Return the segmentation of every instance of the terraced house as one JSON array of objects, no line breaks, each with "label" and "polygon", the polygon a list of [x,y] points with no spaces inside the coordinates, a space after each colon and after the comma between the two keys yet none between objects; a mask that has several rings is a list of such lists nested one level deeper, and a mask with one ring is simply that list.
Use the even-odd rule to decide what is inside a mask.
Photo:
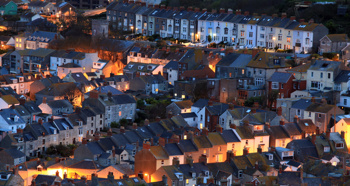
[{"label": "terraced house", "polygon": [[283,50],[291,49],[295,46],[296,53],[308,53],[312,51],[316,51],[321,38],[328,34],[328,30],[324,25],[315,23],[312,18],[308,21],[302,20],[296,21],[294,16],[287,18],[286,13],[282,13],[281,18],[275,14],[271,16],[263,15],[249,15],[249,11],[242,14],[241,10],[236,10],[234,15],[232,9],[228,9],[227,13],[222,7],[218,14],[215,8],[211,13],[204,9],[200,12],[198,8],[194,9],[190,8],[186,10],[182,7],[172,9],[163,5],[159,8],[159,6],[151,6],[145,7],[145,4],[139,3],[134,4],[134,0],[128,3],[124,1],[123,3],[113,2],[107,8],[107,20],[111,22],[114,28],[125,31],[130,31],[150,36],[158,33],[163,38],[170,37],[204,43],[213,42],[217,43],[222,42],[230,43],[239,48],[245,48],[264,47],[272,49],[276,47]]}]

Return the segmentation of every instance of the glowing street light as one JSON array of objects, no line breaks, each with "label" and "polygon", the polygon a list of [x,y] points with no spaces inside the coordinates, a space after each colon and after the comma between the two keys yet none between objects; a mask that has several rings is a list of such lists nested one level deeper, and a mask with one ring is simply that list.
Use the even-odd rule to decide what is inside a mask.
[{"label": "glowing street light", "polygon": [[134,27],[132,25],[131,27],[132,33],[133,35],[133,31]]}]

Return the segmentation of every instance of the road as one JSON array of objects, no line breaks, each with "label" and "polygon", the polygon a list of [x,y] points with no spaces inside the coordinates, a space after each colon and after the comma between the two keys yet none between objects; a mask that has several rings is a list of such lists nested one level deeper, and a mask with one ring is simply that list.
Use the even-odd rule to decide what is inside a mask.
[{"label": "road", "polygon": [[83,14],[83,16],[88,16],[86,17],[98,15],[104,12],[106,12],[106,8],[102,8],[104,9],[100,9],[86,10]]}]

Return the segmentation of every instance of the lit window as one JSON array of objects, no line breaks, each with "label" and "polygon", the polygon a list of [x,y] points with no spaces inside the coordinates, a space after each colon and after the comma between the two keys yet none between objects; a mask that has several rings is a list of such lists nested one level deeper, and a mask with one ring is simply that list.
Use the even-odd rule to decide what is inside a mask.
[{"label": "lit window", "polygon": [[119,110],[119,116],[123,115],[122,114],[121,110],[120,112]]}]

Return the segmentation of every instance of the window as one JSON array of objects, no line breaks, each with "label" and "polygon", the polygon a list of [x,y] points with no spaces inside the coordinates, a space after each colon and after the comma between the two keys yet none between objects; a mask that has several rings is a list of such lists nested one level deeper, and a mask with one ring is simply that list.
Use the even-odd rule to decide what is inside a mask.
[{"label": "window", "polygon": [[241,31],[241,37],[244,37],[244,31]]},{"label": "window", "polygon": [[161,165],[164,165],[164,160],[161,160]]},{"label": "window", "polygon": [[228,34],[228,28],[225,28],[224,30],[224,34]]},{"label": "window", "polygon": [[344,105],[347,105],[347,99],[345,97],[344,101]]},{"label": "window", "polygon": [[299,109],[297,109],[297,113],[296,113],[299,117],[301,114],[301,110]]},{"label": "window", "polygon": [[238,178],[241,179],[243,175],[243,171],[241,170],[239,170],[238,173]]},{"label": "window", "polygon": [[330,147],[324,147],[324,152],[330,152]]},{"label": "window", "polygon": [[281,84],[281,89],[285,88],[284,87],[284,84],[282,82]]},{"label": "window", "polygon": [[309,112],[308,116],[311,117],[311,112]]},{"label": "window", "polygon": [[318,114],[318,118],[321,118],[322,114]]},{"label": "window", "polygon": [[314,73],[312,71],[311,73],[311,77],[313,77]]},{"label": "window", "polygon": [[207,116],[207,122],[210,122],[210,116]]},{"label": "window", "polygon": [[282,41],[282,35],[278,35],[278,41]]},{"label": "window", "polygon": [[264,39],[264,34],[260,34],[260,38],[263,39]]},{"label": "window", "polygon": [[320,78],[323,78],[323,73],[321,71],[320,76]]},{"label": "window", "polygon": [[235,146],[235,144],[232,144],[232,150],[234,150]]},{"label": "window", "polygon": [[344,148],[344,143],[336,143],[336,147],[337,149],[340,148]]},{"label": "window", "polygon": [[331,79],[331,73],[328,73],[328,79]]},{"label": "window", "polygon": [[290,43],[291,42],[291,38],[287,38],[287,42]]},{"label": "window", "polygon": [[249,37],[253,37],[253,32],[249,32]]},{"label": "window", "polygon": [[246,145],[248,145],[248,140],[246,140]]}]

